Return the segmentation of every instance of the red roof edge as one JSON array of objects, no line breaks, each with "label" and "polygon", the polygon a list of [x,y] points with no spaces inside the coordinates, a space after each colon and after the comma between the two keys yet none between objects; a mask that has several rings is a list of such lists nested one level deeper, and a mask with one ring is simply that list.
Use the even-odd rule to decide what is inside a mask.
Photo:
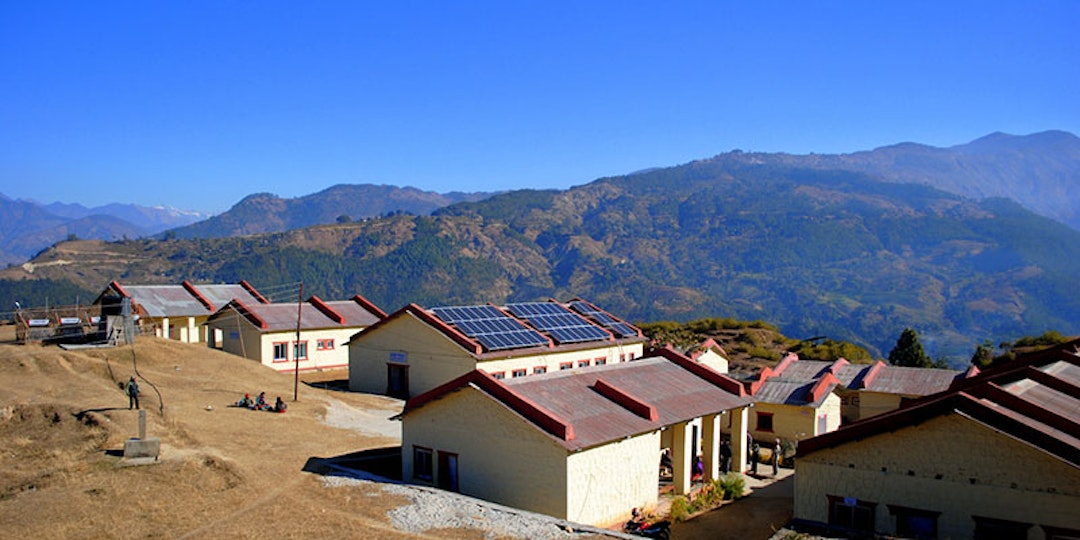
[{"label": "red roof edge", "polygon": [[245,280],[241,280],[239,284],[250,294],[254,297],[261,303],[265,304],[269,304],[271,302],[267,299],[253,287],[250,283]]},{"label": "red roof edge", "polygon": [[478,356],[483,353],[483,349],[481,345],[467,336],[446,324],[446,323],[430,314],[422,307],[414,303],[412,303],[398,311],[403,310],[413,314],[445,335],[473,354]]},{"label": "red roof edge", "polygon": [[710,337],[698,345],[690,356],[690,358],[696,360],[707,351],[714,348],[718,349],[723,356],[727,356],[726,350],[713,339]]},{"label": "red roof edge", "polygon": [[661,356],[701,378],[730,393],[744,398],[747,394],[746,390],[741,383],[726,375],[720,373],[681,354],[669,347],[650,350],[650,353]]},{"label": "red roof edge", "polygon": [[131,298],[131,295],[121,286],[119,282],[114,280],[110,282],[109,286],[118,292],[122,296],[127,298]]},{"label": "red roof edge", "polygon": [[977,375],[981,372],[977,366],[973,365],[969,365],[969,366],[959,377],[963,379],[969,378],[973,377]]},{"label": "red roof edge", "polygon": [[631,412],[636,415],[653,422],[658,421],[658,413],[656,407],[640,399],[626,391],[611,384],[602,379],[598,378],[594,384],[593,389],[606,398]]},{"label": "red roof edge", "polygon": [[389,315],[372,302],[359,294],[356,294],[350,299],[358,304],[367,311],[375,315],[380,319],[385,319]]},{"label": "red roof edge", "polygon": [[325,315],[338,324],[344,325],[346,321],[344,317],[321,299],[315,295],[312,295],[307,301]]},{"label": "red roof edge", "polygon": [[757,381],[751,381],[748,388],[750,395],[755,396],[767,379],[776,375],[770,367],[765,367],[759,374]]},{"label": "red roof edge", "polygon": [[212,303],[192,284],[188,281],[184,280],[181,285],[193,296],[211,312],[215,312],[216,309]]},{"label": "red roof edge", "polygon": [[838,373],[839,369],[850,364],[845,358],[838,358],[829,368],[828,372],[834,374]]},{"label": "red roof edge", "polygon": [[794,353],[789,353],[772,369],[773,373],[779,375],[788,367],[793,363],[799,360],[798,354]]},{"label": "red roof edge", "polygon": [[565,441],[575,440],[573,426],[550,411],[523,396],[485,372],[478,370],[474,370],[411,399],[405,403],[403,414],[418,408],[469,384],[473,384],[545,431]]},{"label": "red roof edge", "polygon": [[885,363],[879,360],[872,366],[865,371],[858,384],[853,386],[857,389],[862,389],[867,388],[876,377],[885,367]]},{"label": "red roof edge", "polygon": [[826,374],[815,382],[809,391],[811,399],[807,401],[812,403],[816,403],[836,385],[840,385],[840,381],[831,372]]},{"label": "red roof edge", "polygon": [[240,313],[257,327],[261,329],[267,329],[268,325],[264,320],[252,311],[238,299],[234,299],[228,304],[233,306]]}]

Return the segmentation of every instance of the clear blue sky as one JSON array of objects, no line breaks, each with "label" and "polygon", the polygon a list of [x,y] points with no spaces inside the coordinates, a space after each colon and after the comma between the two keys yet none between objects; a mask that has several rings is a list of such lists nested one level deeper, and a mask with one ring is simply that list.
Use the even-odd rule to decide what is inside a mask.
[{"label": "clear blue sky", "polygon": [[384,183],[445,192],[566,187],[649,167],[673,165],[735,149],[805,153],[851,152],[906,141],[950,147],[998,130],[1019,135],[1056,128],[1080,134],[1080,1],[1031,1],[627,2],[445,2],[263,1],[103,2],[0,1],[0,192],[10,197],[93,205],[121,202],[221,211],[254,191],[295,198],[340,183]]}]

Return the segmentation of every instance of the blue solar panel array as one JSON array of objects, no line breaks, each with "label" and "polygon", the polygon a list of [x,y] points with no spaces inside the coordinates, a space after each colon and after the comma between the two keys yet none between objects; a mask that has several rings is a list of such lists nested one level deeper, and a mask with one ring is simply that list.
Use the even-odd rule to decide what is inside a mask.
[{"label": "blue solar panel array", "polygon": [[516,316],[525,319],[533,326],[548,333],[559,343],[575,343],[605,340],[610,339],[610,334],[582,317],[566,309],[561,305],[550,302],[508,304],[507,309]]},{"label": "blue solar panel array", "polygon": [[460,306],[432,308],[432,312],[440,319],[455,326],[463,333],[477,340],[489,351],[502,350],[547,345],[548,339],[536,331],[525,326],[493,306],[482,305],[480,306]]},{"label": "blue solar panel array", "polygon": [[571,302],[571,307],[574,311],[591,318],[612,332],[622,337],[638,337],[638,331],[631,326],[612,317],[606,313],[595,308],[586,302],[580,301]]}]

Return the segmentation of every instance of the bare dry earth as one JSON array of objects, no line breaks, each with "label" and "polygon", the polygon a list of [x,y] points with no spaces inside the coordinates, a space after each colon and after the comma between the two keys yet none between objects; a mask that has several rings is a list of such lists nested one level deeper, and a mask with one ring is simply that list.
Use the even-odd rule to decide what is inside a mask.
[{"label": "bare dry earth", "polygon": [[[386,512],[410,503],[406,496],[389,494],[378,484],[362,482],[329,482],[323,476],[301,471],[310,457],[327,457],[399,444],[399,426],[388,418],[400,411],[401,402],[379,396],[333,391],[299,384],[299,401],[293,402],[293,374],[279,374],[248,360],[198,346],[141,336],[134,346],[66,352],[55,347],[0,345],[0,536],[72,538],[133,537],[202,538],[238,537],[479,538],[493,536],[473,528],[434,528],[419,534],[398,531]],[[124,440],[137,434],[137,411],[130,411],[120,386],[136,369],[143,378],[143,406],[147,411],[147,435],[161,437],[161,460],[152,466],[121,466]],[[290,407],[285,415],[228,407],[248,391],[286,398]],[[344,379],[344,372],[329,376]]]}]

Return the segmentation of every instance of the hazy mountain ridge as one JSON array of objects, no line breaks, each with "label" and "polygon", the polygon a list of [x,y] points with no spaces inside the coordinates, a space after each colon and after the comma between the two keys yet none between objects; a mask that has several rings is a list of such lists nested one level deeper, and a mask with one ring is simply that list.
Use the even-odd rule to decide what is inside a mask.
[{"label": "hazy mountain ridge", "polygon": [[462,201],[474,201],[487,197],[491,193],[472,193],[452,192],[443,194],[407,187],[367,184],[339,184],[313,194],[295,198],[282,198],[270,193],[260,193],[247,196],[227,211],[204,221],[172,230],[169,234],[179,238],[218,238],[242,235],[279,232],[335,222],[340,218],[365,219],[397,212],[426,215],[438,208]]},{"label": "hazy mountain ridge", "polygon": [[904,143],[848,154],[819,154],[801,155],[744,153],[722,154],[712,159],[726,160],[734,158],[752,162],[773,162],[790,166],[863,172],[883,181],[929,185],[948,192],[975,199],[994,197],[1010,198],[1039,214],[1053,218],[1080,230],[1080,139],[1075,135],[1062,131],[1048,131],[1022,136],[994,133],[965,144],[942,148],[913,143]]},{"label": "hazy mountain ridge", "polygon": [[0,194],[0,263],[10,264],[23,262],[50,245],[73,236],[80,238],[114,240],[126,238],[137,238],[206,218],[206,214],[163,207],[144,207],[139,205],[114,203],[92,208],[88,208],[80,204],[56,203],[42,204],[31,201],[15,200]]}]

